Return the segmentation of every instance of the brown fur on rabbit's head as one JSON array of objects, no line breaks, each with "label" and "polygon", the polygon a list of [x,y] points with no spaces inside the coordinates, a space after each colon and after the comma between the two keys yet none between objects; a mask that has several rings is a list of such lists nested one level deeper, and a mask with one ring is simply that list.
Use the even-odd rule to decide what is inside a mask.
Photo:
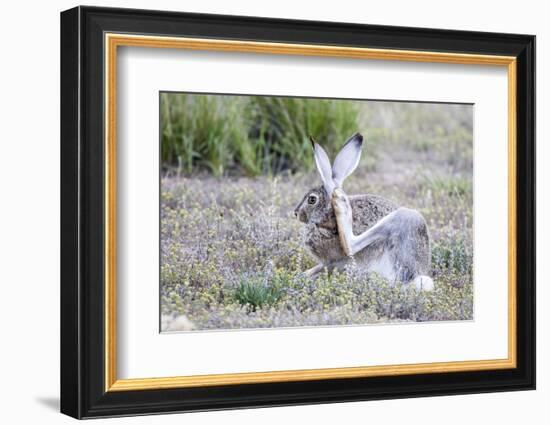
[{"label": "brown fur on rabbit's head", "polygon": [[332,221],[334,228],[335,224],[335,219],[331,204],[331,201],[324,187],[323,186],[319,186],[308,191],[294,211],[295,216],[303,223],[320,225],[321,224]]}]

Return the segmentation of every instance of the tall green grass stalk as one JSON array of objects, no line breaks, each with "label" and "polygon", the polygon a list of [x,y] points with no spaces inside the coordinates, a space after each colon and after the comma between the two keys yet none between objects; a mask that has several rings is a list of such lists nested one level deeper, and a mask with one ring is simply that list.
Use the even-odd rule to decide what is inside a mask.
[{"label": "tall green grass stalk", "polygon": [[322,143],[329,152],[335,152],[349,136],[359,130],[359,109],[356,102],[339,100],[249,96],[203,95],[176,93],[162,93],[160,99],[161,115],[161,158],[164,169],[176,169],[180,173],[190,174],[206,170],[216,176],[227,174],[241,174],[252,176],[263,174],[276,174],[287,171],[310,170],[313,166],[309,136],[313,136]]}]

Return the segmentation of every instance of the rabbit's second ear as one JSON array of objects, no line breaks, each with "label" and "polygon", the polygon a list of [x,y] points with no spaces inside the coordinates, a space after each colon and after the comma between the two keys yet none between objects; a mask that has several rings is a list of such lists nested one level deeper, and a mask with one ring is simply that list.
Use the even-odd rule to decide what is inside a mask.
[{"label": "rabbit's second ear", "polygon": [[332,176],[332,170],[329,158],[324,149],[320,145],[316,143],[312,137],[310,137],[311,142],[314,150],[314,157],[317,168],[322,180],[325,190],[330,197],[335,186]]},{"label": "rabbit's second ear", "polygon": [[363,136],[356,132],[346,143],[335,158],[332,170],[332,175],[334,183],[337,187],[341,187],[343,182],[356,168],[359,163],[362,149]]}]

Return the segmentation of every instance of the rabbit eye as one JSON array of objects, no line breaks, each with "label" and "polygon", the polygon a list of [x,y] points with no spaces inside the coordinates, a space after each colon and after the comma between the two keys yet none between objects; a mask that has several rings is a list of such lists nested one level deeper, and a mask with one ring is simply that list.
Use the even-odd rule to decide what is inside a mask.
[{"label": "rabbit eye", "polygon": [[315,195],[309,195],[307,201],[309,205],[315,205],[317,202],[317,196]]}]

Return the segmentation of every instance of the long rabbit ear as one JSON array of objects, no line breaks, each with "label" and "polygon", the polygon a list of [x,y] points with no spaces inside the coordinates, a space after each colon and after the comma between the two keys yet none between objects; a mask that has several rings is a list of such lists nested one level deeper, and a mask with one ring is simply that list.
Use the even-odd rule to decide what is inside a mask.
[{"label": "long rabbit ear", "polygon": [[324,187],[328,195],[330,196],[335,186],[332,176],[332,171],[329,158],[326,152],[320,145],[316,143],[314,139],[310,135],[310,140],[313,146],[315,162],[319,173],[323,182]]},{"label": "long rabbit ear", "polygon": [[356,133],[344,145],[336,157],[332,169],[332,176],[334,183],[337,187],[341,187],[343,182],[356,168],[359,163],[361,154],[363,138],[362,134]]}]

